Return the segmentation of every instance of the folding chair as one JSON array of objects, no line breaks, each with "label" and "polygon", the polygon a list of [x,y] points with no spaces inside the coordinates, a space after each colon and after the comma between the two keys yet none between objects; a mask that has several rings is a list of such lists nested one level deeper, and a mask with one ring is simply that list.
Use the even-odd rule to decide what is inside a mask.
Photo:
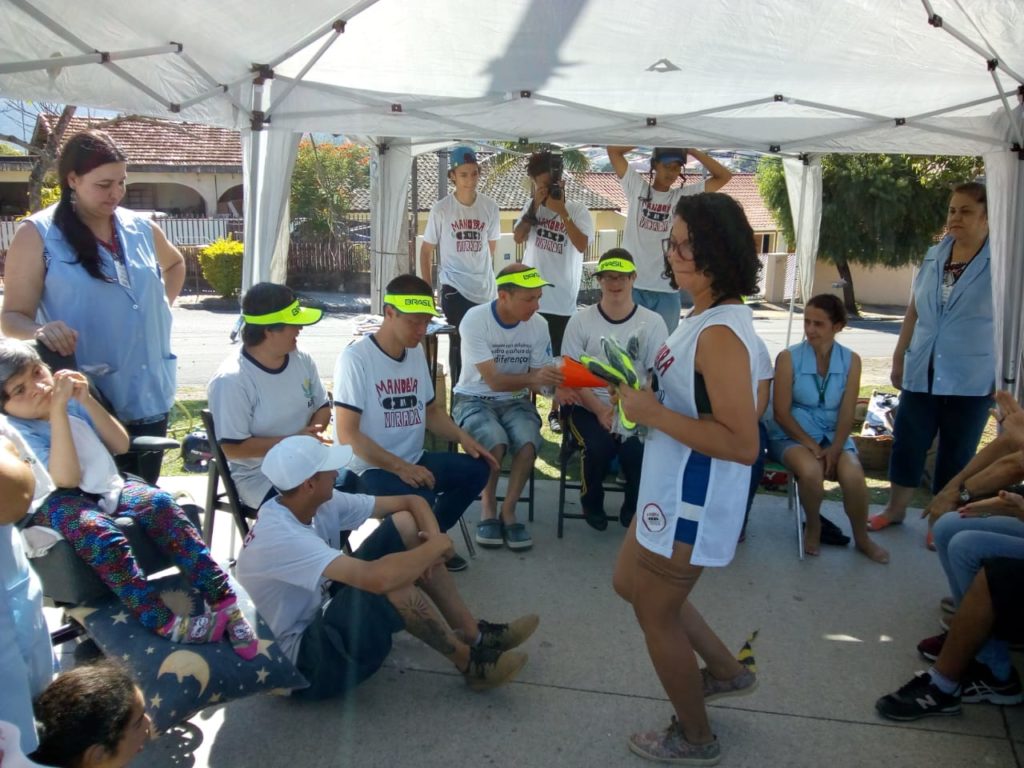
[{"label": "folding chair", "polygon": [[[798,555],[800,560],[804,560],[803,522],[804,524],[803,512],[799,497],[798,483],[794,473],[782,464],[774,462],[766,462],[763,475],[783,473],[787,478],[787,506],[790,511],[795,511],[795,520],[797,535]],[[765,485],[763,479],[761,485]]]},{"label": "folding chair", "polygon": [[[558,539],[563,537],[563,520],[568,519],[585,519],[585,515],[581,512],[577,513],[565,513],[565,504],[566,490],[582,490],[582,480],[572,481],[568,479],[568,468],[570,463],[580,450],[580,446],[568,424],[568,419],[563,416],[560,420],[562,425],[562,439],[559,454],[559,467],[560,471],[557,534]],[[616,479],[606,480],[601,485],[606,492],[625,493],[625,485]],[[606,520],[611,521],[618,521],[619,516],[606,514]]]},{"label": "folding chair", "polygon": [[[257,510],[242,503],[231,475],[227,459],[218,441],[213,416],[209,409],[202,409],[201,416],[210,446],[211,456],[208,463],[208,481],[206,505],[206,513],[203,526],[203,536],[208,546],[212,546],[212,539],[216,510],[230,511],[243,542],[250,529],[249,521],[257,518]],[[223,484],[223,492],[219,489]]]}]

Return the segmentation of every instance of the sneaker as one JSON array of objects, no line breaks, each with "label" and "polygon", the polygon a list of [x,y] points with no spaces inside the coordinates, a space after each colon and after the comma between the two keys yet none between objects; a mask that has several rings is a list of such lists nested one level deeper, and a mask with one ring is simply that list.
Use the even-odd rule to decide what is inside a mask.
[{"label": "sneaker", "polygon": [[469,566],[468,562],[457,553],[450,558],[445,563],[447,571],[452,572],[459,572],[467,570]]},{"label": "sneaker", "polygon": [[926,638],[918,643],[917,648],[920,655],[925,659],[933,662],[938,658],[946,639],[948,632],[943,632],[941,634]]},{"label": "sneaker", "polygon": [[539,617],[535,614],[528,614],[508,623],[493,623],[481,620],[477,623],[481,636],[480,646],[501,651],[507,651],[517,647],[527,640],[534,632],[539,624]]},{"label": "sneaker", "polygon": [[948,632],[950,628],[950,621],[953,616],[944,616],[940,618],[939,623],[940,626],[944,632]]},{"label": "sneaker", "polygon": [[756,674],[747,668],[730,680],[720,680],[712,676],[710,672],[705,666],[700,669],[702,680],[704,698],[706,703],[717,699],[747,695],[755,691],[758,684]]},{"label": "sneaker", "polygon": [[1015,668],[1011,667],[1011,674],[1009,679],[1005,681],[998,680],[987,665],[972,660],[962,680],[962,689],[961,700],[966,703],[988,703],[1003,706],[1014,706],[1024,701],[1024,692],[1019,675]]},{"label": "sneaker", "polygon": [[923,671],[894,693],[884,696],[876,701],[876,709],[882,716],[892,720],[903,721],[911,721],[934,715],[961,715],[961,697],[956,694],[947,694],[943,692],[932,683],[930,675]]},{"label": "sneaker", "polygon": [[603,510],[589,510],[584,508],[583,512],[585,521],[590,527],[598,531],[603,531],[607,529],[608,524],[607,517]]},{"label": "sneaker", "polygon": [[478,645],[470,647],[470,658],[468,666],[463,675],[469,687],[476,692],[496,687],[510,681],[521,669],[525,664],[528,658],[526,654],[514,651],[506,652]]},{"label": "sneaker", "polygon": [[953,597],[948,596],[940,599],[940,609],[944,614],[951,615],[955,613],[956,607]]},{"label": "sneaker", "polygon": [[219,611],[212,613],[205,613],[193,616],[176,616],[157,631],[172,642],[188,644],[203,644],[213,642],[219,642],[223,636],[228,622],[228,617],[224,612]]},{"label": "sneaker", "polygon": [[503,546],[504,542],[502,530],[502,523],[497,519],[493,519],[482,520],[478,523],[475,538],[476,542],[484,547],[488,547],[495,548]]},{"label": "sneaker", "polygon": [[562,430],[561,422],[557,412],[553,411],[548,414],[547,420],[550,431],[556,434],[561,434]]},{"label": "sneaker", "polygon": [[629,528],[630,525],[635,515],[635,507],[628,508],[624,506],[620,508],[619,517],[619,521],[623,528]]},{"label": "sneaker", "polygon": [[504,534],[504,540],[509,549],[516,551],[530,549],[533,545],[532,539],[525,525],[521,523],[514,523],[503,526]]},{"label": "sneaker", "polygon": [[670,727],[661,731],[650,731],[633,734],[629,739],[628,744],[630,751],[648,760],[685,765],[715,765],[720,761],[721,755],[720,747],[717,737],[707,744],[693,745],[686,740],[677,718],[673,715]]}]

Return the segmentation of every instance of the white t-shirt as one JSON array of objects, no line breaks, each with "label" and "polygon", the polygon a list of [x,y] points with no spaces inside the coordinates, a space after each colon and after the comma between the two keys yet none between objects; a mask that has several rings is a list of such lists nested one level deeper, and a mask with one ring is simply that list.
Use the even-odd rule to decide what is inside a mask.
[{"label": "white t-shirt", "polygon": [[322,574],[328,565],[341,555],[341,532],[356,529],[371,516],[375,501],[373,496],[343,494],[335,490],[332,498],[319,508],[310,525],[304,525],[276,497],[264,503],[237,559],[236,576],[269,626],[285,654],[295,663],[303,633],[330,596],[328,591],[332,582]]},{"label": "white t-shirt", "polygon": [[[542,205],[536,212],[538,223],[532,226],[525,244],[523,263],[529,266],[536,267],[545,280],[554,285],[544,287],[540,303],[540,313],[569,316],[576,312],[578,294],[582,275],[583,253],[574,247],[563,223],[557,214]],[[569,216],[578,229],[590,239],[593,235],[593,222],[587,209],[581,202],[569,200],[566,205]],[[529,208],[529,202],[523,206],[520,216],[524,215]]]},{"label": "white t-shirt", "polygon": [[757,350],[756,360],[753,362],[754,372],[758,381],[772,380],[774,376],[773,362],[767,346],[763,339],[759,335],[755,337]]},{"label": "white t-shirt", "polygon": [[[601,310],[599,303],[578,311],[568,322],[563,339],[562,354],[578,361],[582,354],[608,362],[601,341],[603,337],[613,337],[625,349],[630,336],[637,336],[640,342],[640,355],[638,360],[643,372],[650,373],[653,369],[656,354],[669,335],[664,320],[658,313],[637,305],[629,316],[619,321],[610,320]],[[610,397],[607,387],[596,387],[591,390],[604,404],[610,404]]]},{"label": "white t-shirt", "polygon": [[14,445],[20,458],[29,465],[34,475],[35,483],[33,498],[28,514],[34,513],[46,496],[56,488],[48,472],[48,463],[39,460],[34,452],[25,439],[15,427],[8,422],[6,415],[0,413],[0,434],[10,440]]},{"label": "white t-shirt", "polygon": [[[334,405],[360,413],[359,430],[382,448],[410,463],[416,463],[422,455],[426,428],[425,416],[426,408],[434,399],[434,391],[427,362],[421,346],[404,350],[401,358],[396,360],[381,349],[374,336],[366,336],[344,349],[338,358],[334,373]],[[346,468],[360,474],[373,466],[355,454]]]},{"label": "white t-shirt", "polygon": [[500,211],[496,201],[479,192],[472,206],[463,205],[451,194],[436,202],[431,208],[423,236],[424,241],[438,247],[439,283],[453,287],[470,302],[484,303],[497,297],[490,244],[500,238]]},{"label": "white t-shirt", "polygon": [[484,381],[476,365],[493,359],[500,374],[520,374],[552,364],[552,358],[550,337],[546,320],[537,312],[527,321],[505,326],[497,317],[495,302],[474,307],[467,312],[459,328],[463,364],[459,381],[454,389],[454,393],[490,399],[503,400],[525,397],[529,391],[525,389],[514,392],[493,392]]},{"label": "white t-shirt", "polygon": [[[275,370],[266,369],[243,350],[223,362],[208,384],[209,407],[214,417],[218,439],[222,443],[240,443],[251,437],[274,437],[294,435],[307,426],[313,414],[328,403],[326,391],[321,382],[313,359],[303,351],[291,352],[282,368]],[[229,467],[243,504],[257,509],[273,486],[261,472],[262,458],[229,460]]]},{"label": "white t-shirt", "polygon": [[619,181],[627,200],[628,208],[627,221],[623,234],[622,245],[633,257],[637,267],[637,277],[633,288],[668,293],[676,292],[662,275],[664,263],[662,240],[669,238],[674,208],[681,196],[698,194],[704,191],[703,181],[662,192],[653,190],[646,178],[631,167]]}]

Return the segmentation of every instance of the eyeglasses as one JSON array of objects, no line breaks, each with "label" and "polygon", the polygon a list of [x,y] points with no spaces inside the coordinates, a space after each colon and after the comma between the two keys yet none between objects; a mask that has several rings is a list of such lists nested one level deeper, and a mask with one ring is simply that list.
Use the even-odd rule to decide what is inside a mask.
[{"label": "eyeglasses", "polygon": [[661,240],[663,255],[667,258],[675,251],[682,260],[694,260],[693,247],[692,242],[688,240],[678,243],[669,238]]}]

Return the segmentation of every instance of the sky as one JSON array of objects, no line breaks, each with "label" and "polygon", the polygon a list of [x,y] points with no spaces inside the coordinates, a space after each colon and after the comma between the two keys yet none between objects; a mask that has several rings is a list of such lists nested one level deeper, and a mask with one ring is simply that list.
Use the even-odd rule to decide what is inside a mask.
[{"label": "sky", "polygon": [[[30,102],[27,108],[30,114],[23,121],[21,112],[8,100],[4,99],[0,101],[0,135],[12,135],[29,142],[34,126],[35,115],[37,110]],[[80,108],[75,114],[85,117],[91,116],[100,117],[111,117],[118,113],[109,111],[85,108]],[[55,109],[60,110],[63,105],[54,105]]]}]

